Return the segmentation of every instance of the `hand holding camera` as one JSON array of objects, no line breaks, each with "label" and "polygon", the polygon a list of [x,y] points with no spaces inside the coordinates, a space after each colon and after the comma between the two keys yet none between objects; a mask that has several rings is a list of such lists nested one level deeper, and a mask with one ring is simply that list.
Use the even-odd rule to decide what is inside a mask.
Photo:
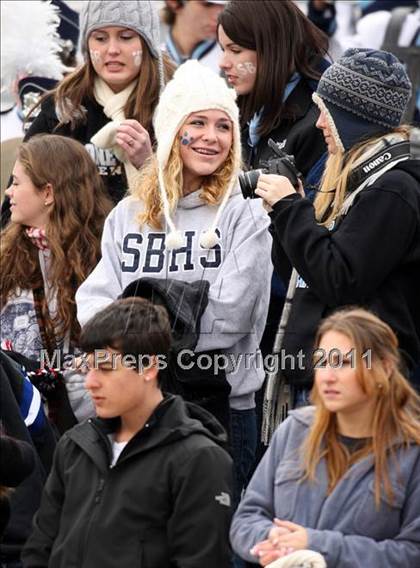
[{"label": "hand holding camera", "polygon": [[303,186],[299,180],[300,185],[297,189],[292,185],[287,177],[270,174],[262,174],[259,178],[255,192],[261,198],[271,207],[280,200],[288,196],[298,193],[304,197]]},{"label": "hand holding camera", "polygon": [[263,198],[265,202],[271,206],[282,198],[297,192],[304,196],[302,183],[301,180],[302,176],[296,167],[293,156],[288,155],[270,138],[268,144],[277,157],[266,162],[264,169],[252,170],[247,172],[243,172],[239,177],[239,182],[244,198],[255,198],[259,197]]}]

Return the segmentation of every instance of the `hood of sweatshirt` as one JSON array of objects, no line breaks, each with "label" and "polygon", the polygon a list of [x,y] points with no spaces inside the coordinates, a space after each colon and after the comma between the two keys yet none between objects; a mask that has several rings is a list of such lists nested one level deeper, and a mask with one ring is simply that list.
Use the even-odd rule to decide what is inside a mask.
[{"label": "hood of sweatshirt", "polygon": [[[180,198],[177,204],[177,208],[182,209],[192,209],[209,205],[201,198],[200,194],[202,193],[200,189],[189,194],[184,197]],[[241,192],[239,184],[236,184],[233,188],[229,197],[229,201],[234,196]]]},{"label": "hood of sweatshirt", "polygon": [[[145,425],[127,444],[127,453],[145,452],[155,447],[161,447],[198,433],[204,435],[226,450],[228,446],[227,435],[221,424],[207,411],[192,403],[187,403],[179,396],[168,394],[156,408]],[[117,430],[120,424],[120,417],[110,419],[94,418],[78,425],[65,434],[94,458],[98,451],[98,439],[103,441],[110,452],[110,446],[106,436]],[[128,445],[130,445],[130,452],[128,452]]]},{"label": "hood of sweatshirt", "polygon": [[290,411],[288,415],[292,417],[296,420],[305,426],[311,426],[315,415],[315,406],[306,406]]}]

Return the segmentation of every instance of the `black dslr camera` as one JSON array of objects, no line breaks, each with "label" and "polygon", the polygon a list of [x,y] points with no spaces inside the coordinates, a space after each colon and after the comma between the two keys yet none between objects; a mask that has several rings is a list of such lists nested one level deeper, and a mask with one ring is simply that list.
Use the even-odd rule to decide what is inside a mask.
[{"label": "black dslr camera", "polygon": [[269,138],[268,144],[277,157],[263,162],[264,168],[244,172],[239,175],[239,182],[241,189],[244,198],[256,198],[261,197],[255,194],[255,190],[257,185],[260,174],[275,174],[287,177],[294,187],[298,188],[298,180],[303,177],[296,167],[295,163],[294,156],[286,154],[279,146],[278,144]]}]

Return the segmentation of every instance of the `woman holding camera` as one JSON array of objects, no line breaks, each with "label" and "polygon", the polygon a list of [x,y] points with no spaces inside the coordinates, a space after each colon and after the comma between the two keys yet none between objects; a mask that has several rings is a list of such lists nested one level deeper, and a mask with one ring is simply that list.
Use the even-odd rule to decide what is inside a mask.
[{"label": "woman holding camera", "polygon": [[157,141],[157,153],[142,170],[142,178],[138,188],[112,211],[106,222],[102,243],[102,258],[95,270],[80,287],[76,296],[79,320],[82,325],[93,315],[119,297],[127,286],[139,278],[151,277],[168,281],[174,279],[190,283],[205,280],[209,282],[208,302],[200,321],[200,335],[195,351],[199,353],[217,350],[229,357],[231,367],[225,371],[230,387],[230,418],[236,475],[237,502],[249,470],[253,462],[257,435],[254,408],[254,393],[260,388],[264,378],[263,366],[256,357],[268,308],[269,286],[272,270],[270,259],[271,240],[267,230],[269,222],[260,200],[244,200],[237,183],[241,159],[239,120],[235,91],[211,70],[192,59],[179,67],[161,95],[154,122]]},{"label": "woman holding camera", "polygon": [[420,363],[420,297],[418,293],[420,268],[420,162],[410,158],[409,127],[399,125],[411,95],[411,84],[403,65],[390,53],[365,49],[350,49],[323,74],[314,99],[322,112],[316,126],[323,132],[328,148],[329,155],[321,186],[314,203],[301,197],[285,176],[260,175],[256,192],[271,209],[273,244],[273,260],[276,270],[285,277],[290,273],[290,264],[295,268],[289,288],[289,298],[293,297],[289,316],[286,304],[282,323],[285,330],[281,349],[295,358],[303,352],[303,364],[285,368],[282,372],[291,386],[309,388],[312,381],[311,349],[319,321],[337,307],[354,304],[369,307],[390,325],[398,336],[405,368],[411,371]]},{"label": "woman holding camera", "polygon": [[420,399],[401,373],[397,337],[388,325],[364,309],[340,310],[329,317],[320,325],[315,341],[317,356],[314,387],[311,394],[312,406],[293,411],[289,417],[275,432],[270,447],[256,470],[232,522],[231,537],[233,548],[244,559],[266,566],[277,559],[293,553],[297,561],[300,551],[306,549],[323,554],[328,568],[410,568],[420,565]]}]

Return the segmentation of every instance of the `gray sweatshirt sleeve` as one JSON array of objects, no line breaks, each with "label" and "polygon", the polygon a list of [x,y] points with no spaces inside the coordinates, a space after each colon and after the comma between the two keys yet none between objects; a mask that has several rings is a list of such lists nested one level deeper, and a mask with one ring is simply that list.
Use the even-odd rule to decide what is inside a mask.
[{"label": "gray sweatshirt sleeve", "polygon": [[108,216],[105,222],[101,245],[102,258],[98,264],[92,272],[79,288],[76,293],[77,313],[77,317],[81,326],[85,325],[90,318],[118,298],[122,292],[121,269],[120,259],[121,251],[120,245],[121,239],[117,233],[118,222],[116,222],[117,208],[114,208]]},{"label": "gray sweatshirt sleeve", "polygon": [[400,533],[392,539],[378,541],[365,536],[344,534],[340,531],[307,529],[309,539],[308,548],[322,554],[325,558],[329,568],[396,568],[412,568],[420,566],[420,461],[418,461],[416,471],[411,477],[410,484],[407,490],[406,501],[401,513],[401,524]]},{"label": "gray sweatshirt sleeve", "polygon": [[244,496],[234,516],[231,527],[230,536],[232,547],[241,558],[251,562],[256,562],[256,558],[250,554],[250,549],[257,543],[266,539],[270,530],[273,526],[273,521],[275,516],[274,505],[274,493],[275,473],[279,459],[284,450],[284,441],[288,436],[289,420],[281,424],[274,434],[270,445],[255,472],[247,488]]},{"label": "gray sweatshirt sleeve", "polygon": [[[271,253],[272,238],[268,230],[270,219],[263,209],[260,200],[247,200],[240,203],[228,218],[225,231],[228,235],[224,259],[216,280],[212,284],[209,291],[209,303],[201,319],[200,338],[196,348],[196,352],[218,349],[227,349],[233,346],[243,337],[250,334],[256,334],[256,345],[258,345],[262,335],[268,310],[272,272]],[[258,332],[255,326],[259,326]]]}]

